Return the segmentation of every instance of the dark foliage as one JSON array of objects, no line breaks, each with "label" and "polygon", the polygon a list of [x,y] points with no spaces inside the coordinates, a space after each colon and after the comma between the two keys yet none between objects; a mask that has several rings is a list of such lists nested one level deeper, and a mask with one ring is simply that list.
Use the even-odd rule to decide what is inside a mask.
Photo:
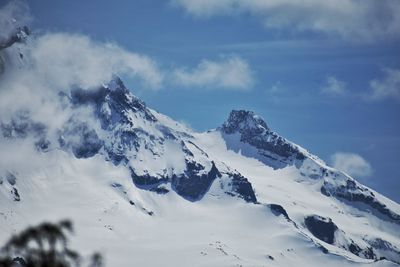
[{"label": "dark foliage", "polygon": [[[78,252],[68,248],[68,235],[73,232],[73,225],[69,220],[64,220],[54,224],[46,222],[34,227],[30,227],[17,234],[12,236],[0,251],[0,267],[68,267],[81,266],[81,257]],[[89,267],[102,267],[102,256],[96,252],[92,257]]]}]

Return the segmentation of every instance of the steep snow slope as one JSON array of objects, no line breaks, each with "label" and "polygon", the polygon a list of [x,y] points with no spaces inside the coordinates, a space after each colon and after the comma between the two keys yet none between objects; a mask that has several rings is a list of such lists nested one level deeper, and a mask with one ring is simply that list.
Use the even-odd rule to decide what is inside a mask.
[{"label": "steep snow slope", "polygon": [[[13,90],[9,96],[33,97],[33,108],[24,107],[15,99],[0,109],[0,242],[4,242],[11,234],[31,224],[68,218],[72,219],[77,229],[72,245],[87,253],[98,250],[106,256],[107,266],[353,266],[397,266],[400,261],[400,206],[374,191],[362,185],[347,175],[331,168],[306,150],[273,132],[262,118],[249,111],[232,111],[225,123],[217,129],[202,133],[198,133],[149,108],[129,91],[118,77],[97,88],[53,88],[45,79],[34,79],[47,73],[29,71],[35,64],[35,58],[30,54],[35,42],[29,38],[29,29],[22,27],[13,32],[10,37],[0,42],[0,68],[2,96],[7,96],[7,90]],[[28,94],[24,94],[31,86],[38,86]],[[38,95],[44,86],[47,92]]]},{"label": "steep snow slope", "polygon": [[[344,254],[347,258],[323,253],[307,236],[301,233],[282,216],[275,216],[267,206],[248,204],[243,201],[234,201],[229,197],[220,197],[208,195],[202,201],[194,202],[187,201],[175,194],[162,195],[139,189],[132,185],[127,169],[121,166],[117,167],[110,163],[104,162],[102,157],[98,155],[88,159],[76,159],[61,151],[53,151],[42,155],[38,160],[42,163],[41,169],[31,173],[20,173],[19,187],[23,200],[16,203],[2,195],[1,237],[3,241],[8,234],[21,229],[29,223],[38,223],[44,220],[56,220],[67,217],[72,218],[77,227],[73,245],[88,253],[95,249],[99,250],[106,256],[107,266],[241,266],[318,266],[323,263],[327,266],[361,266],[361,262],[370,262]],[[367,266],[396,266],[386,261],[381,261]],[[286,178],[278,175],[275,178]],[[153,212],[152,217],[147,212]]]},{"label": "steep snow slope", "polygon": [[3,163],[0,172],[0,241],[29,224],[71,217],[77,227],[74,245],[85,251],[99,250],[105,254],[109,266],[294,266],[364,266],[396,266],[400,261],[400,206],[357,182],[347,175],[329,167],[319,159],[300,147],[272,132],[263,119],[249,111],[232,111],[228,119],[220,128],[204,133],[196,133],[171,119],[149,108],[126,88],[117,76],[108,84],[89,90],[74,88],[69,92],[60,93],[57,101],[61,110],[68,110],[57,128],[22,111],[1,122],[1,143],[14,159]]}]

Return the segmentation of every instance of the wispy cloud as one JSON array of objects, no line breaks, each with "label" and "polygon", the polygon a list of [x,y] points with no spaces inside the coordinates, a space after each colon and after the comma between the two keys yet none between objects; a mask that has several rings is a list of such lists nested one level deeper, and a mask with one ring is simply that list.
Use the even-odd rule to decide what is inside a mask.
[{"label": "wispy cloud", "polygon": [[381,100],[389,98],[400,100],[400,70],[387,68],[383,70],[384,76],[380,79],[375,79],[370,82],[371,92],[367,95],[367,99],[372,100]]},{"label": "wispy cloud", "polygon": [[203,59],[194,69],[180,68],[175,70],[172,75],[174,83],[187,87],[198,88],[219,89],[242,90],[249,90],[254,82],[253,72],[247,62],[242,58],[236,56],[226,57],[216,61]]},{"label": "wispy cloud", "polygon": [[396,0],[365,0],[361,1],[355,0],[328,0],[324,1],[316,0],[214,0],[170,0],[174,5],[182,7],[189,14],[199,17],[205,18],[214,16],[250,14],[258,18],[265,27],[275,29],[283,29],[288,30],[295,29],[302,32],[311,31],[323,33],[330,35],[339,36],[345,39],[360,41],[378,41],[384,38],[397,38],[400,34],[400,2]]},{"label": "wispy cloud", "polygon": [[342,95],[346,94],[346,84],[345,82],[340,80],[334,76],[328,76],[326,79],[326,84],[321,90],[322,93],[332,95]]},{"label": "wispy cloud", "polygon": [[350,175],[350,176],[361,177],[369,177],[372,173],[372,168],[370,164],[363,157],[358,154],[353,153],[337,152],[331,156],[331,163],[333,167]]},{"label": "wispy cloud", "polygon": [[268,93],[273,94],[277,94],[283,91],[282,83],[280,81],[276,81],[267,91]]}]

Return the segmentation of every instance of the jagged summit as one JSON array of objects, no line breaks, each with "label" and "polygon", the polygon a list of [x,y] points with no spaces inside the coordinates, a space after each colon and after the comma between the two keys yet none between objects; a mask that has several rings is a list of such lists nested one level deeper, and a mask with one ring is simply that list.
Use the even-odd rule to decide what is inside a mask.
[{"label": "jagged summit", "polygon": [[0,50],[7,48],[11,46],[15,43],[20,43],[26,41],[31,32],[29,28],[26,26],[21,26],[23,27],[18,27],[14,32],[5,38],[1,39],[0,40]]},{"label": "jagged summit", "polygon": [[228,119],[219,129],[223,135],[229,149],[236,151],[239,151],[246,156],[259,158],[264,163],[276,169],[285,167],[285,166],[293,164],[298,160],[302,160],[306,158],[304,151],[301,151],[298,146],[287,140],[276,133],[270,130],[265,121],[258,115],[251,111],[241,110],[232,110]]},{"label": "jagged summit", "polygon": [[256,134],[261,134],[265,132],[269,131],[269,128],[264,120],[260,116],[255,114],[253,111],[241,110],[232,110],[227,121],[222,125],[222,129],[225,133],[230,134],[237,132],[241,133],[246,131],[246,132],[250,131]]}]

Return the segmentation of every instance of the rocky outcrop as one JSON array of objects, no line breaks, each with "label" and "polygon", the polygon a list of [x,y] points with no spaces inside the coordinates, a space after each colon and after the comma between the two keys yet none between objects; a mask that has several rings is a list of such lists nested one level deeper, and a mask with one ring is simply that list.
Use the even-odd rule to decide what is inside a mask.
[{"label": "rocky outcrop", "polygon": [[257,199],[253,188],[250,182],[244,177],[241,174],[235,173],[230,175],[232,179],[231,182],[231,189],[228,193],[237,195],[238,196],[243,199],[247,202],[252,203],[257,203]]},{"label": "rocky outcrop", "polygon": [[373,211],[377,214],[395,223],[400,224],[400,215],[396,213],[391,210],[384,204],[378,200],[373,192],[367,188],[359,184],[355,181],[347,177],[344,184],[335,184],[329,181],[324,181],[324,182],[321,188],[321,193],[327,196],[332,196],[337,198],[340,200],[344,200],[351,204],[362,204],[366,207]]},{"label": "rocky outcrop", "polygon": [[[294,145],[274,132],[270,130],[266,123],[261,117],[250,111],[240,110],[233,110],[230,114],[228,120],[219,128],[226,142],[229,149],[236,151],[240,150],[243,155],[251,157],[255,157],[267,165],[276,169],[284,167],[295,163],[296,161],[305,159],[305,155]],[[250,146],[249,149],[246,145]]]},{"label": "rocky outcrop", "polygon": [[206,193],[209,189],[216,178],[221,177],[221,174],[213,162],[210,170],[206,173],[200,174],[200,172],[204,171],[204,166],[194,162],[186,162],[187,168],[183,174],[179,175],[173,175],[171,183],[174,190],[181,196],[188,200],[192,201],[196,201],[201,199]]},{"label": "rocky outcrop", "polygon": [[9,47],[16,43],[20,43],[25,41],[26,39],[30,34],[30,30],[27,26],[23,26],[16,29],[16,31],[8,36],[9,37],[1,40],[0,41],[0,51]]},{"label": "rocky outcrop", "polygon": [[333,244],[335,240],[335,233],[338,229],[338,228],[335,223],[334,224],[330,218],[328,218],[322,217],[317,215],[313,215],[305,218],[304,223],[308,230],[317,238],[329,244]]}]

